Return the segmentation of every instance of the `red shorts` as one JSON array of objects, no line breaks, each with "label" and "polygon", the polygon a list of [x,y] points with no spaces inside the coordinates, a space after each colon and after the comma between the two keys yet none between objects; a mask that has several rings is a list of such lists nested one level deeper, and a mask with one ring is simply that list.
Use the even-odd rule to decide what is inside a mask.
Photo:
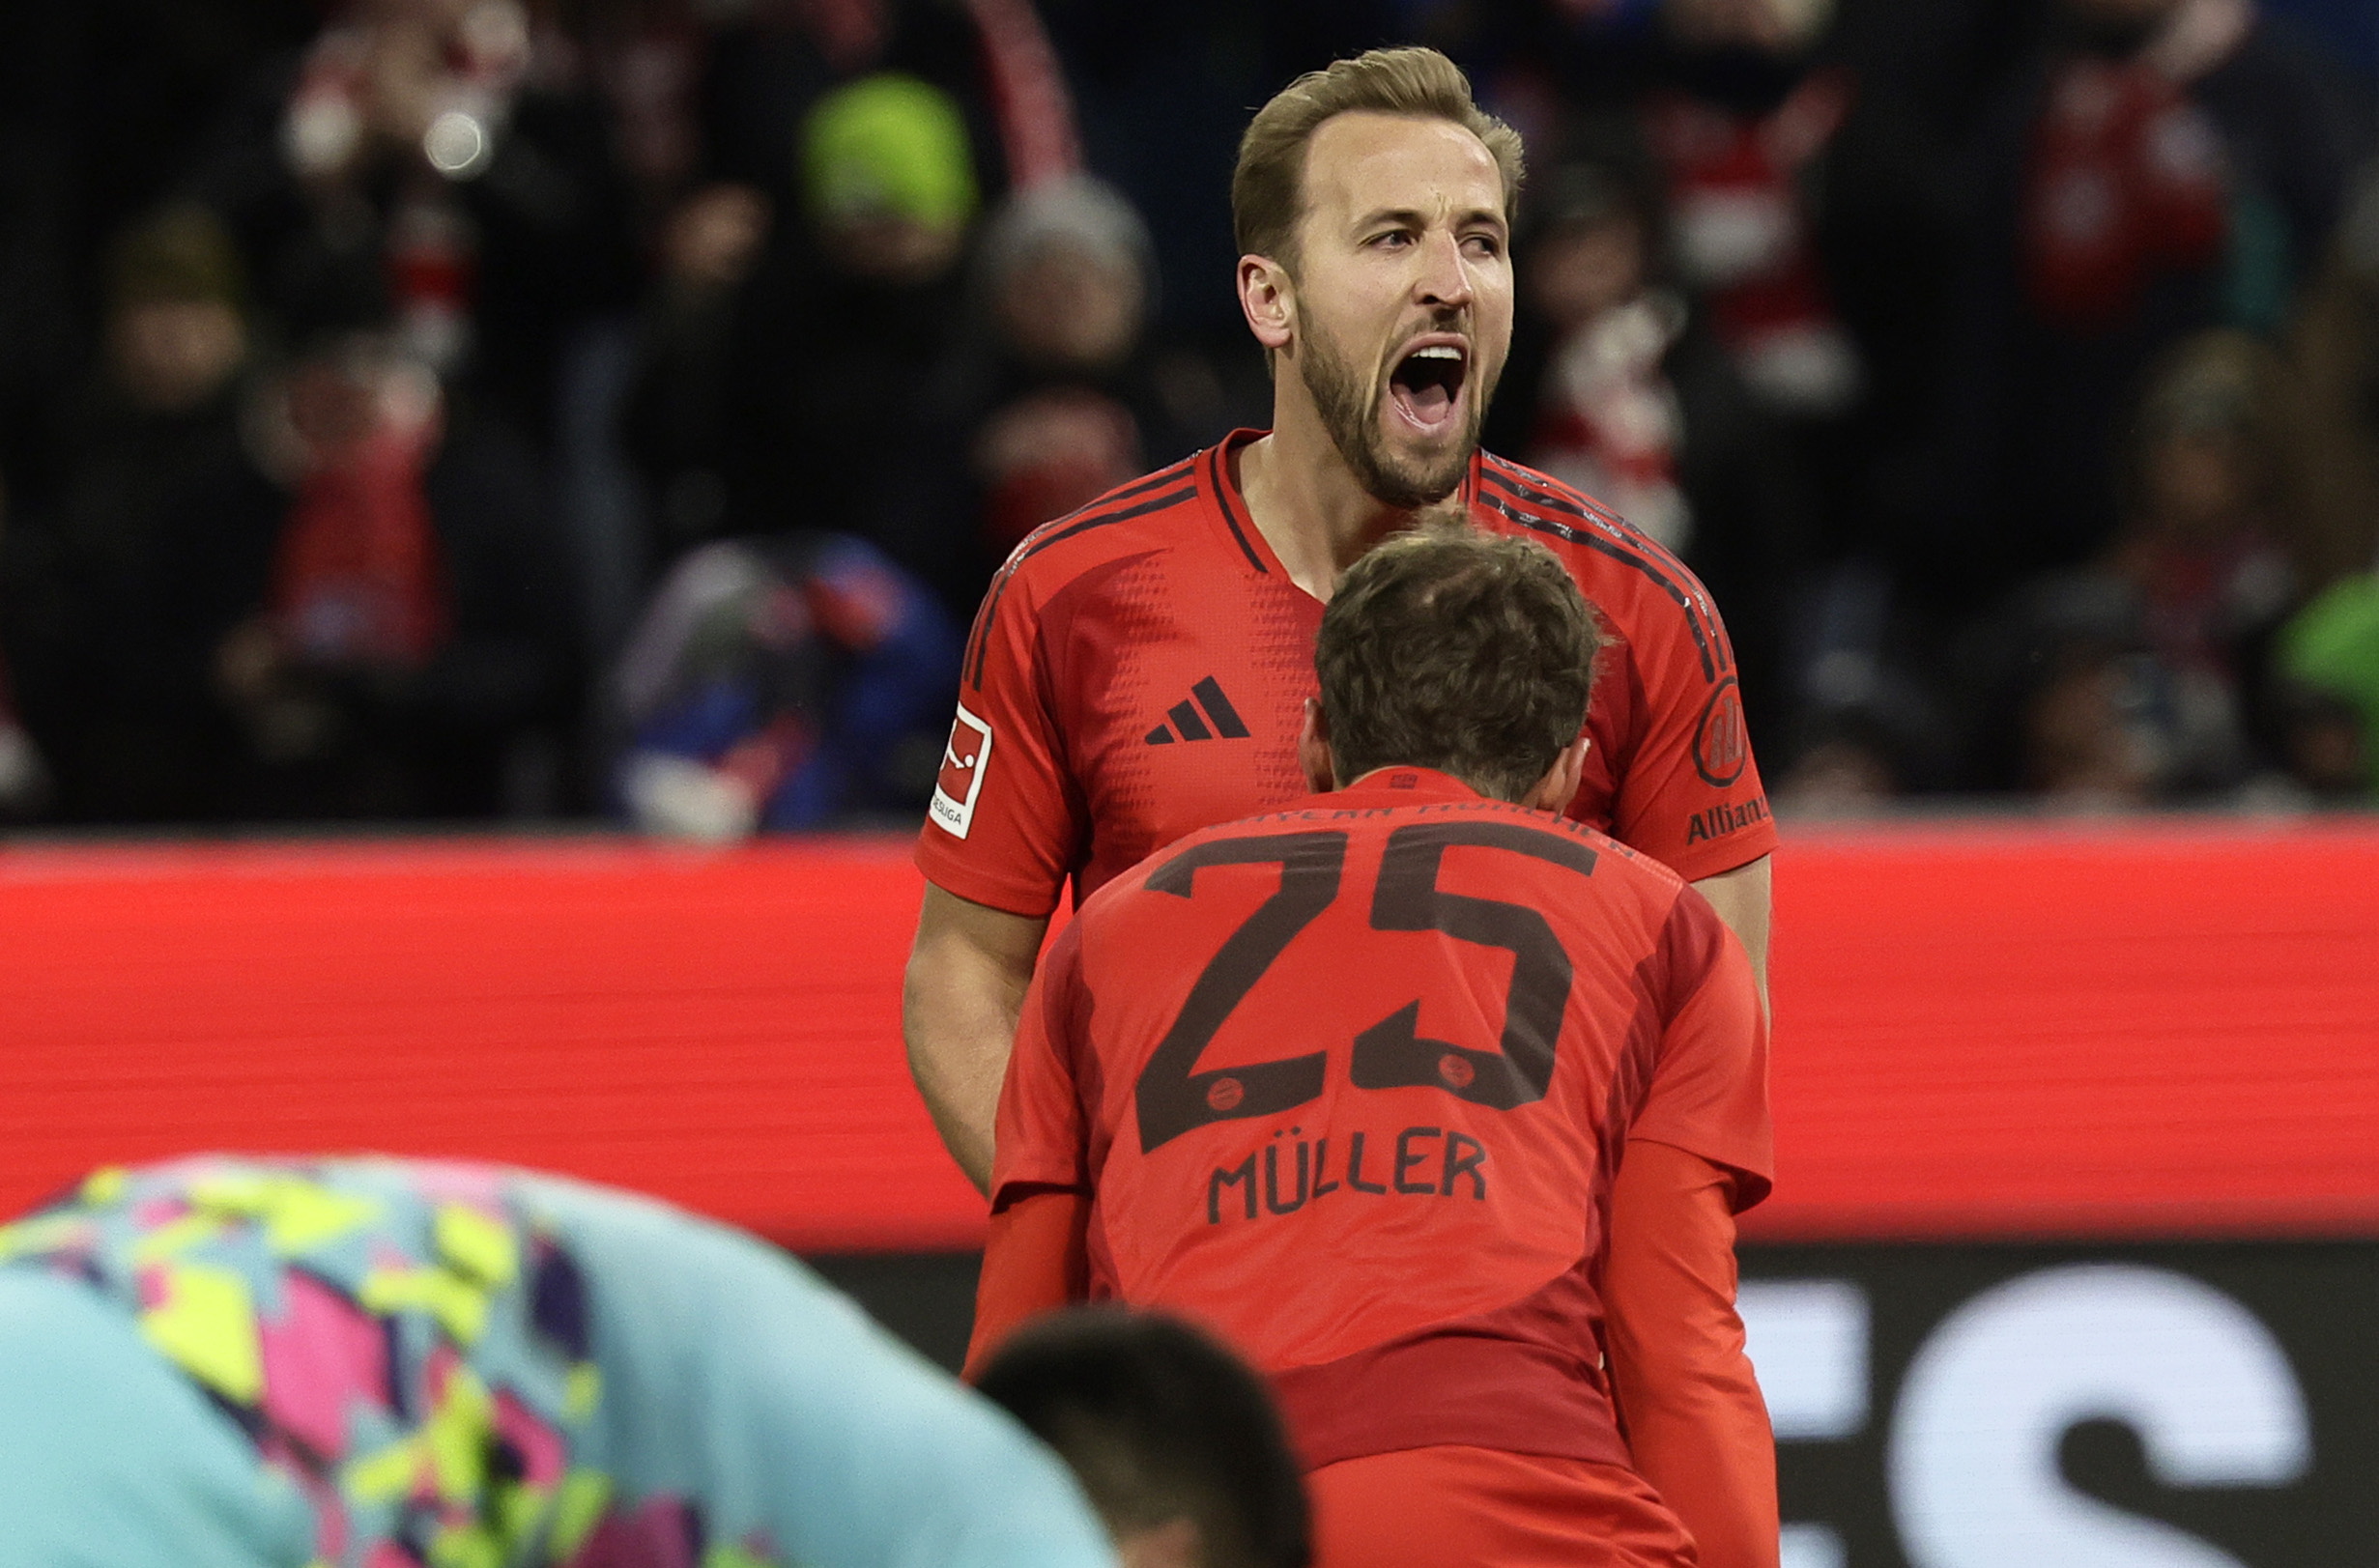
[{"label": "red shorts", "polygon": [[1326,1465],[1306,1477],[1314,1515],[1315,1568],[1694,1568],[1698,1561],[1691,1538],[1647,1481],[1623,1467],[1445,1444],[1370,1456]]}]

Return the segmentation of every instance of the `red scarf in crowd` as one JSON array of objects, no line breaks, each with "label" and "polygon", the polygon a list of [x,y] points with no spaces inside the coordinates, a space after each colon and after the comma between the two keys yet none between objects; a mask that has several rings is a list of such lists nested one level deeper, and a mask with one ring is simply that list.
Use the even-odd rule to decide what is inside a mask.
[{"label": "red scarf in crowd", "polygon": [[1853,92],[1850,76],[1836,68],[1814,71],[1773,110],[1761,116],[1680,94],[1661,95],[1649,105],[1647,131],[1668,176],[1671,212],[1685,279],[1707,303],[1712,329],[1759,394],[1800,413],[1836,413],[1854,393],[1858,377],[1855,360],[1827,296],[1798,183],[1799,172],[1828,145],[1849,112]]},{"label": "red scarf in crowd", "polygon": [[333,668],[367,666],[413,669],[426,663],[444,641],[451,624],[447,580],[423,485],[439,424],[433,417],[419,420],[385,419],[371,432],[320,456],[301,480],[295,503],[279,537],[272,605],[273,620],[286,647],[302,662]]},{"label": "red scarf in crowd", "polygon": [[2033,305],[2049,321],[2083,329],[2112,325],[2129,314],[2141,288],[2155,272],[2199,269],[2215,262],[2226,239],[2226,179],[2219,133],[2208,116],[2189,100],[2170,76],[2147,62],[2078,57],[2061,63],[2051,74],[2046,106],[2035,128],[2022,209],[2026,283]]},{"label": "red scarf in crowd", "polygon": [[1673,551],[1683,552],[1690,535],[1691,512],[1677,481],[1677,458],[1683,432],[1681,408],[1664,368],[1664,357],[1685,324],[1683,304],[1664,293],[1638,296],[1577,328],[1562,340],[1547,370],[1527,457],[1530,464],[1593,495]]}]

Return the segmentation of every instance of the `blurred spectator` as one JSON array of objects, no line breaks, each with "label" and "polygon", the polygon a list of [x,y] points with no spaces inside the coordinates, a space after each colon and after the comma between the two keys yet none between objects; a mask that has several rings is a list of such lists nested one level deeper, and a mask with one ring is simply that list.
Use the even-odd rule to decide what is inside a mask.
[{"label": "blurred spectator", "polygon": [[2365,168],[2326,267],[2311,290],[2289,339],[2290,356],[2304,388],[2303,416],[2298,426],[2311,528],[2307,543],[2307,563],[2314,587],[2379,566],[2379,163]]},{"label": "blurred spectator", "polygon": [[571,648],[533,465],[510,438],[444,398],[436,376],[403,350],[404,333],[367,328],[326,332],[262,391],[255,418],[257,458],[290,498],[244,553],[214,541],[188,540],[189,548],[225,554],[204,629],[216,696],[240,727],[234,776],[246,813],[281,818],[433,818],[552,814],[559,807],[558,706],[566,698]]},{"label": "blurred spectator", "polygon": [[175,207],[119,236],[108,263],[101,363],[66,402],[57,500],[47,516],[26,519],[17,557],[32,578],[14,603],[28,717],[57,760],[64,813],[72,819],[120,822],[200,815],[207,708],[188,652],[171,633],[194,588],[176,562],[179,537],[203,518],[270,503],[242,454],[239,427],[240,378],[250,354],[243,271],[227,234],[204,209]]},{"label": "blurred spectator", "polygon": [[301,355],[239,394],[232,378],[245,351],[227,247],[206,221],[176,213],[131,237],[121,250],[108,378],[98,391],[59,520],[47,598],[58,608],[40,682],[25,682],[36,733],[55,737],[64,815],[82,822],[446,817],[550,814],[559,809],[558,745],[571,654],[534,465],[507,435],[446,399],[435,375],[402,351],[367,289],[324,319]]},{"label": "blurred spectator", "polygon": [[1941,633],[1913,614],[1889,572],[1870,558],[1841,562],[1810,584],[1798,617],[1796,745],[1791,763],[1773,788],[1778,811],[1812,816],[1853,815],[1895,797],[1965,787],[1962,751],[1965,726],[1951,713],[1935,649]]},{"label": "blurred spectator", "polygon": [[469,392],[529,441],[544,443],[555,427],[557,358],[578,325],[633,302],[632,204],[599,100],[570,75],[568,52],[533,33],[522,0],[359,0],[344,8],[243,119],[197,184],[199,194],[227,215],[250,259],[266,311],[298,314],[322,273],[370,264],[385,275],[406,353]]},{"label": "blurred spectator", "polygon": [[576,72],[599,92],[606,106],[620,170],[636,195],[639,233],[650,234],[668,209],[705,170],[701,96],[718,24],[705,25],[705,13],[719,9],[690,0],[580,0],[563,11],[546,11],[558,46],[575,55]]},{"label": "blurred spectator", "polygon": [[957,633],[932,597],[863,542],[845,534],[798,533],[771,540],[718,542],[693,551],[671,572],[631,641],[616,676],[616,697],[629,735],[613,784],[631,820],[647,833],[710,841],[827,824],[853,811],[920,807],[932,785],[959,652]]},{"label": "blurred spectator", "polygon": [[246,357],[247,344],[239,263],[218,224],[202,210],[179,208],[128,235],[117,249],[106,338],[107,364],[115,390],[129,409],[168,416],[191,414],[217,403]]},{"label": "blurred spectator", "polygon": [[949,275],[960,257],[979,197],[962,123],[948,96],[923,81],[887,72],[828,95],[808,121],[803,151],[804,187],[817,225],[817,243],[835,271],[846,276],[898,288],[918,286]]},{"label": "blurred spectator", "polygon": [[1116,190],[1093,178],[1077,176],[1044,184],[1008,199],[988,224],[976,258],[971,337],[946,390],[949,421],[972,431],[969,449],[981,531],[971,543],[982,578],[1034,527],[1076,509],[1109,489],[1196,446],[1198,434],[1186,426],[1172,382],[1180,373],[1180,357],[1160,358],[1146,343],[1146,328],[1156,306],[1152,246],[1138,214]]},{"label": "blurred spectator", "polygon": [[2148,366],[2188,333],[2220,324],[2269,332],[2287,319],[2305,273],[2325,252],[2359,148],[2363,103],[2336,70],[2243,0],[2061,0],[2056,37],[2011,97],[1982,151],[1972,253],[1951,361],[1954,428],[1932,517],[1935,587],[1967,604],[2021,576],[2088,558],[2105,549],[2118,523],[2116,432]]},{"label": "blurred spectator", "polygon": [[684,551],[733,527],[728,488],[731,473],[741,506],[758,504],[743,494],[756,484],[754,414],[736,378],[751,373],[740,355],[748,350],[747,322],[759,308],[746,293],[776,218],[768,196],[752,185],[719,182],[691,192],[669,215],[660,238],[657,285],[646,308],[638,381],[625,414],[630,450],[656,495],[651,563],[663,567]]},{"label": "blurred spectator", "polygon": [[0,455],[20,518],[47,517],[53,510],[64,453],[58,416],[100,347],[97,329],[109,287],[108,251],[122,232],[175,196],[207,148],[205,134],[251,78],[258,61],[298,45],[321,25],[320,0],[82,0],[68,6],[18,5],[0,8]]},{"label": "blurred spectator", "polygon": [[[5,658],[0,658],[0,818],[14,819],[33,815],[48,803],[51,783],[47,764],[19,717]],[[6,496],[0,493],[0,551],[6,547]]]},{"label": "blurred spectator", "polygon": [[963,541],[964,471],[959,433],[935,427],[932,391],[956,349],[962,307],[960,264],[979,195],[965,126],[950,97],[915,77],[879,73],[839,89],[818,101],[803,128],[804,213],[775,215],[758,190],[719,185],[697,192],[672,222],[661,292],[648,312],[644,368],[629,409],[631,443],[657,496],[656,564],[709,540],[822,527],[862,535],[938,590],[952,575],[953,540]]},{"label": "blurred spectator", "polygon": [[1543,331],[1530,334],[1530,347],[1550,346],[1549,363],[1527,365],[1542,377],[1536,385],[1507,391],[1508,407],[1533,409],[1533,418],[1513,455],[1592,495],[1672,551],[1684,552],[1694,532],[1694,513],[1677,482],[1684,415],[1665,361],[1687,330],[1688,311],[1682,297],[1652,285],[1653,240],[1648,213],[1610,177],[1590,166],[1556,169],[1535,198],[1521,271],[1526,301]]},{"label": "blurred spectator", "polygon": [[2285,754],[2296,778],[2320,797],[2379,799],[2379,164],[2366,168],[2332,256],[2291,337],[2291,357],[2304,385],[2304,414],[2298,425],[2310,521],[2306,562],[2311,584],[2324,590],[2283,632],[2279,650]]},{"label": "blurred spectator", "polygon": [[2111,806],[2220,795],[2272,774],[2275,728],[2265,701],[2270,641],[2302,593],[2292,547],[2300,514],[2289,481],[2284,430],[2289,405],[2282,362],[2270,349],[2241,332],[2218,331],[2186,341],[2164,362],[2140,407],[2125,469],[2126,524],[2107,554],[2091,567],[2049,576],[2022,592],[2010,628],[2022,784],[2051,798]]},{"label": "blurred spectator", "polygon": [[1006,183],[1002,143],[987,85],[987,40],[964,0],[628,0],[662,14],[689,13],[701,31],[702,64],[694,97],[701,147],[696,165],[704,177],[756,186],[778,203],[798,207],[806,185],[804,127],[819,100],[837,89],[873,74],[896,73],[926,82],[947,95],[967,124],[983,184],[995,189]]},{"label": "blurred spectator", "polygon": [[1830,724],[1826,731],[1803,749],[1773,792],[1777,813],[1799,821],[1868,815],[1905,792],[1905,778],[1894,762],[1896,737],[1853,719]]},{"label": "blurred spectator", "polygon": [[1841,126],[1852,95],[1846,71],[1815,63],[1811,52],[1831,19],[1832,0],[1666,0],[1662,14],[1677,45],[1670,86],[1654,93],[1646,106],[1646,127],[1667,175],[1676,251],[1682,280],[1706,301],[1715,332],[1752,391],[1776,413],[1812,420],[1844,413],[1859,389],[1860,370],[1849,339],[1836,319],[1819,267],[1802,178]]},{"label": "blurred spectator", "polygon": [[1772,414],[1747,387],[1734,358],[1707,325],[1709,315],[1670,283],[1659,253],[1665,228],[1650,181],[1581,161],[1537,175],[1525,196],[1517,263],[1521,318],[1486,431],[1487,444],[1576,485],[1687,559],[1723,606],[1739,659],[1746,707],[1763,733],[1785,733],[1785,629],[1806,568],[1804,490]]}]

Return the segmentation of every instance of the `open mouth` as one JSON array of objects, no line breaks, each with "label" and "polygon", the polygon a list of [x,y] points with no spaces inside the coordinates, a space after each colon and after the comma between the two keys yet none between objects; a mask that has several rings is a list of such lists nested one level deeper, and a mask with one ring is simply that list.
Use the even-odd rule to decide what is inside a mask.
[{"label": "open mouth", "polygon": [[1467,353],[1460,345],[1441,342],[1422,345],[1406,355],[1391,371],[1390,388],[1392,402],[1408,420],[1423,431],[1437,434],[1454,419],[1468,369]]}]

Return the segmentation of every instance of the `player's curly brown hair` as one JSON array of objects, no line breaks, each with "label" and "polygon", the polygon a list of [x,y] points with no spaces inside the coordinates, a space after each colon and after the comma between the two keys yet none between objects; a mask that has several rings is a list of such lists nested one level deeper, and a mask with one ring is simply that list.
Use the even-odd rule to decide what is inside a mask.
[{"label": "player's curly brown hair", "polygon": [[1342,782],[1395,764],[1429,767],[1453,775],[1492,798],[1516,802],[1528,793],[1583,727],[1600,637],[1593,612],[1558,557],[1534,540],[1494,535],[1456,521],[1419,527],[1371,550],[1346,573],[1325,612],[1315,650],[1330,750]]},{"label": "player's curly brown hair", "polygon": [[1373,49],[1298,77],[1258,110],[1243,136],[1231,186],[1236,240],[1241,253],[1266,256],[1295,272],[1297,231],[1304,210],[1303,180],[1308,142],[1322,124],[1339,114],[1365,111],[1447,120],[1470,130],[1485,145],[1501,172],[1506,214],[1514,210],[1524,172],[1523,141],[1516,129],[1476,106],[1468,78],[1449,58],[1426,46]]}]

